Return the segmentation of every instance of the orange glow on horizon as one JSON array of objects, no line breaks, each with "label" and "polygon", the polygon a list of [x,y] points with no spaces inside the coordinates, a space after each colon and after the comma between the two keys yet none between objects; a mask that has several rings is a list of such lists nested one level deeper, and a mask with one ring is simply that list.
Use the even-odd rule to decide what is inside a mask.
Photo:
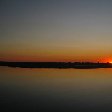
[{"label": "orange glow on horizon", "polygon": [[8,57],[0,58],[0,61],[9,61],[18,62],[16,61],[21,62],[21,61],[24,62],[102,62],[106,63],[107,62],[112,63],[112,59],[106,58],[99,57],[101,58],[93,57],[85,57],[81,56],[83,57],[68,56],[69,57],[65,56],[40,56],[42,57],[38,56],[12,56]]}]

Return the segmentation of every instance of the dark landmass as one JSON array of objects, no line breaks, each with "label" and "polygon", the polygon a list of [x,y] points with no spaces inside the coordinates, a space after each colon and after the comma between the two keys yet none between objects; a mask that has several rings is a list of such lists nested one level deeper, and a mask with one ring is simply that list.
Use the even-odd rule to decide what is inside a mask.
[{"label": "dark landmass", "polygon": [[97,62],[99,63],[85,62],[10,62],[0,61],[0,66],[16,67],[25,68],[70,68],[85,69],[100,68],[112,68],[112,64],[107,62],[108,63],[101,63]]}]

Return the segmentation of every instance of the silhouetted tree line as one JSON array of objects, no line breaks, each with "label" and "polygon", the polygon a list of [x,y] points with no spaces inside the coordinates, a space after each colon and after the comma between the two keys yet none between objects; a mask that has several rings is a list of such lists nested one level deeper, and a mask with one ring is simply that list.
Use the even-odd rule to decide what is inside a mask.
[{"label": "silhouetted tree line", "polygon": [[107,62],[108,63],[101,63],[97,62],[99,63],[87,62],[8,62],[0,61],[0,66],[5,66],[14,67],[29,68],[79,68],[79,69],[83,68],[87,69],[88,68],[112,68],[112,64]]}]

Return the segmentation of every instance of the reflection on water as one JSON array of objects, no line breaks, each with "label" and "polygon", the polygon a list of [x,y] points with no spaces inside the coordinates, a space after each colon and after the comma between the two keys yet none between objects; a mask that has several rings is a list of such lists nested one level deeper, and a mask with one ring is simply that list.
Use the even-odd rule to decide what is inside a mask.
[{"label": "reflection on water", "polygon": [[17,111],[44,112],[86,112],[96,112],[103,111],[107,112],[112,111],[112,106],[111,108],[112,100],[112,69],[34,69],[16,68],[0,67],[0,97],[1,101],[0,102],[2,106],[4,111]]}]

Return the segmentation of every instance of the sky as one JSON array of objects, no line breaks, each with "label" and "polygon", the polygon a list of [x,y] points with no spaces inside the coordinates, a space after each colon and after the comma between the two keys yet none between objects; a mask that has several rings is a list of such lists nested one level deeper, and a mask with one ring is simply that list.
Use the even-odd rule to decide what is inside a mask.
[{"label": "sky", "polygon": [[59,61],[91,61],[95,62],[100,61],[106,62],[108,61],[112,61],[112,0],[0,0],[0,60],[3,61]]}]

